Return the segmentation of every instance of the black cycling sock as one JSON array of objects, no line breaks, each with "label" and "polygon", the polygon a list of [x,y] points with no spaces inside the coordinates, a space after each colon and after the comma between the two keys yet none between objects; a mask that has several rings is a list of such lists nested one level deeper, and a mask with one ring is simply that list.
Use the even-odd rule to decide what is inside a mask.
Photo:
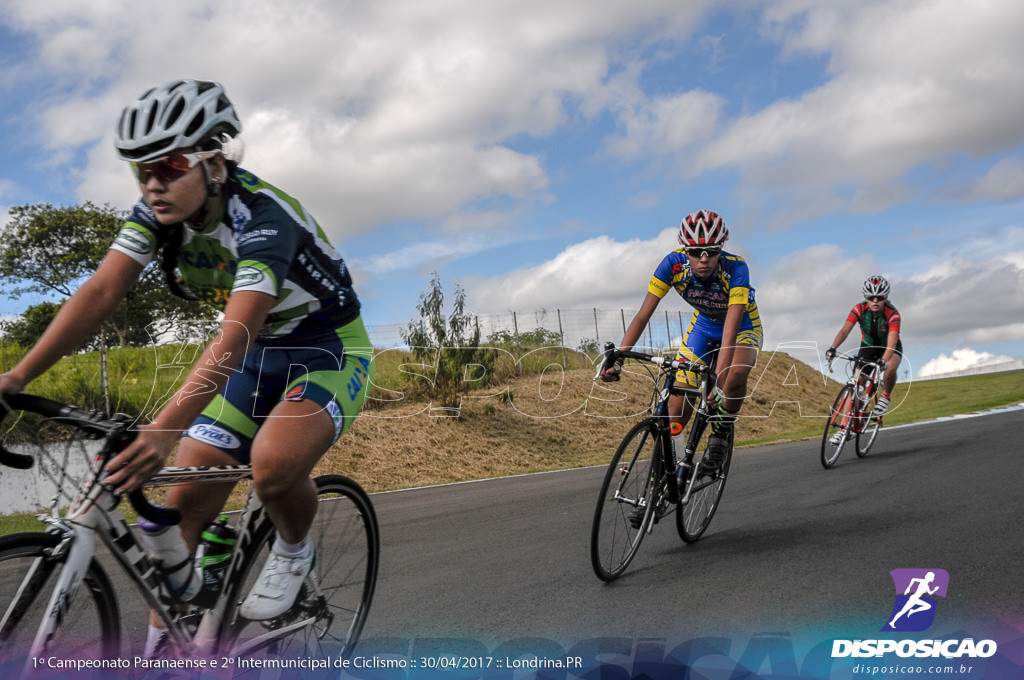
[{"label": "black cycling sock", "polygon": [[718,412],[710,417],[712,435],[727,435],[731,433],[734,422],[737,418],[737,414],[729,412],[722,405],[718,405]]}]

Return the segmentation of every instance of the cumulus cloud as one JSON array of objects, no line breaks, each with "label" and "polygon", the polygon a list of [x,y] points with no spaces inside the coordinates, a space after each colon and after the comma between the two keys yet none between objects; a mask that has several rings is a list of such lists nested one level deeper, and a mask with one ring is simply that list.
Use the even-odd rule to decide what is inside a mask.
[{"label": "cumulus cloud", "polygon": [[146,88],[177,76],[223,81],[242,117],[249,150],[246,167],[297,193],[334,237],[365,233],[383,222],[417,218],[445,230],[448,215],[489,199],[527,200],[542,193],[549,182],[539,157],[513,150],[504,140],[520,135],[543,137],[554,133],[574,116],[599,115],[613,97],[606,84],[618,41],[638,40],[635,50],[691,31],[707,11],[701,2],[682,8],[670,0],[639,0],[635,3],[510,1],[471,3],[453,0],[416,4],[388,0],[367,4],[304,2],[298,6],[255,0],[242,13],[234,3],[182,0],[171,14],[153,5],[117,2],[8,2],[5,23],[34,38],[38,53],[20,65],[15,77],[26,83],[39,76],[59,83],[60,94],[39,101],[39,137],[57,158],[70,149],[91,148],[78,191],[81,198],[127,206],[136,198],[132,185],[115,168],[109,133],[120,108]]},{"label": "cumulus cloud", "polygon": [[974,350],[968,347],[954,350],[951,355],[942,354],[926,363],[918,373],[919,377],[925,377],[939,375],[964,370],[1013,362],[1013,357],[1005,355],[995,355],[988,352]]},{"label": "cumulus cloud", "polygon": [[[763,36],[780,44],[784,58],[821,57],[828,59],[828,77],[818,86],[731,118],[722,116],[722,100],[698,90],[636,102],[620,116],[622,131],[606,141],[607,148],[627,159],[640,153],[674,155],[685,145],[693,148],[678,172],[688,178],[719,169],[739,170],[743,178],[742,196],[748,203],[780,205],[770,215],[780,227],[838,212],[861,213],[878,211],[930,190],[907,176],[912,169],[940,165],[953,153],[981,157],[1018,147],[1024,140],[1017,113],[1024,108],[1024,74],[1019,67],[1024,51],[1019,35],[1024,23],[1024,4],[984,2],[964,13],[958,0],[899,3],[853,0],[827,3],[796,1],[765,3],[761,15]],[[996,159],[990,175],[974,186],[961,186],[958,192],[965,200],[988,197],[1004,200],[1024,196],[1020,159]]]},{"label": "cumulus cloud", "polygon": [[[939,343],[952,344],[1024,341],[1024,295],[1024,250],[1004,252],[987,259],[971,261],[956,257],[936,261],[923,273],[906,275],[881,263],[872,255],[844,252],[836,245],[814,245],[769,263],[745,253],[737,243],[736,252],[748,260],[765,331],[766,349],[797,343],[827,347],[846,320],[849,310],[862,299],[860,292],[865,277],[882,273],[892,284],[891,300],[903,317],[901,336],[906,349]],[[463,279],[471,308],[482,314],[499,314],[510,310],[551,309],[638,309],[653,270],[674,243],[674,229],[667,229],[651,240],[618,241],[605,236],[573,244],[545,262],[493,277]],[[1017,239],[1019,229],[1010,228],[975,239],[973,246],[978,253],[994,252]],[[691,310],[671,293],[658,309],[682,310],[687,317]],[[856,328],[844,345],[854,348],[860,339]]]}]

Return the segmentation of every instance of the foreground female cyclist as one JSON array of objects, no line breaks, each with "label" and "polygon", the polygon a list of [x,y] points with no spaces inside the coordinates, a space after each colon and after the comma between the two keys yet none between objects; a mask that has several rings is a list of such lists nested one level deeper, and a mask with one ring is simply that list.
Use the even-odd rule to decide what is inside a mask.
[{"label": "foreground female cyclist", "polygon": [[[279,532],[269,558],[241,613],[249,619],[273,619],[290,608],[314,559],[306,537],[316,510],[316,490],[309,477],[313,467],[359,413],[372,371],[372,352],[348,270],[314,219],[291,197],[238,166],[241,124],[220,83],[180,79],[152,89],[125,108],[118,123],[115,143],[120,157],[129,162],[142,196],[99,268],[65,303],[43,336],[14,369],[0,376],[0,394],[17,392],[93,334],[114,311],[159,250],[170,288],[181,295],[210,302],[224,313],[219,329],[174,395],[149,424],[140,425],[138,439],[111,461],[109,482],[118,493],[138,488],[163,467],[178,438],[178,466],[252,463],[255,489]],[[182,512],[182,533],[193,551],[201,531],[220,511],[232,488],[208,485],[174,487],[167,501]],[[151,628],[148,649],[154,647],[160,632]]]}]

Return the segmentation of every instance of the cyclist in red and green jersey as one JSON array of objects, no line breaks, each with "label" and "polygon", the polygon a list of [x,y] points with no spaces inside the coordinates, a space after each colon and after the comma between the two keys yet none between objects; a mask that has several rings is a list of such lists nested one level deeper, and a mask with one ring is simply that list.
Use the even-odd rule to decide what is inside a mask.
[{"label": "cyclist in red and green jersey", "polygon": [[880,418],[888,411],[892,391],[897,381],[897,371],[902,358],[902,343],[900,338],[901,318],[899,313],[889,300],[890,285],[884,277],[876,275],[865,280],[862,290],[865,299],[854,306],[826,354],[826,359],[831,359],[854,327],[859,325],[863,333],[858,358],[864,361],[881,361],[885,368],[882,392],[872,415]]}]

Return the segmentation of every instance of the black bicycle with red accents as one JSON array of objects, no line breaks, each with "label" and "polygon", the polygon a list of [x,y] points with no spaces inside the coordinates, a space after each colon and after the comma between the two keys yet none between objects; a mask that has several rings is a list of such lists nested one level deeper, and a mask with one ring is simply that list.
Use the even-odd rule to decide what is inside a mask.
[{"label": "black bicycle with red accents", "polygon": [[[687,543],[697,541],[707,529],[719,505],[724,489],[732,457],[731,443],[721,464],[712,468],[705,464],[705,456],[699,449],[714,410],[710,399],[715,383],[715,352],[709,365],[617,349],[610,342],[605,348],[605,359],[595,378],[622,358],[657,367],[657,372],[651,371],[654,389],[647,416],[629,430],[610,462],[602,484],[593,520],[591,536],[591,562],[596,575],[604,581],[612,581],[622,574],[635,556],[643,539],[658,522],[674,510],[678,535]],[[697,403],[684,452],[674,452],[668,412],[669,395],[684,395]],[[676,386],[676,373],[680,369],[700,375],[700,387],[696,389]]]}]

